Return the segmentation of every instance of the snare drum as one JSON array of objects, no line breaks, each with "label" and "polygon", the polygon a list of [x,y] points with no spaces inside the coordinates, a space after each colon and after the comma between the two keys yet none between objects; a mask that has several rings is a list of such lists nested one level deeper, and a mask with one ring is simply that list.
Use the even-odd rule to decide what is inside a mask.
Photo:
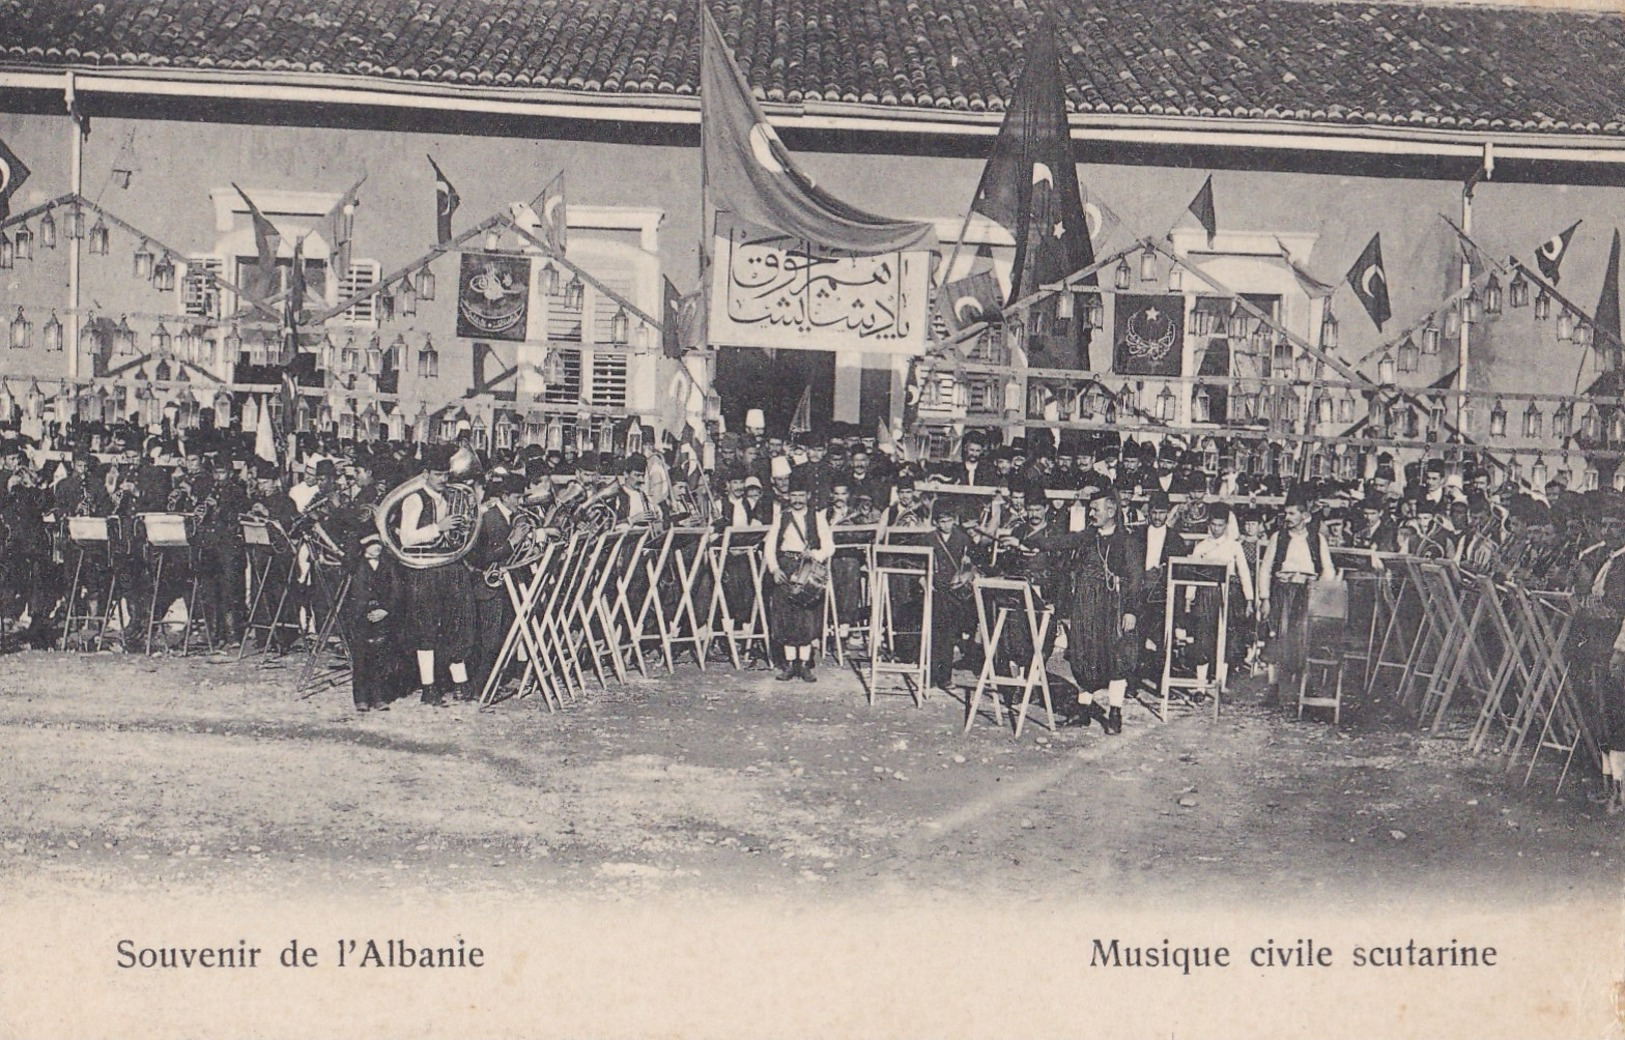
[{"label": "snare drum", "polygon": [[173,513],[143,513],[142,517],[148,545],[159,548],[178,547],[187,547],[189,544],[186,526],[187,517],[183,514]]}]

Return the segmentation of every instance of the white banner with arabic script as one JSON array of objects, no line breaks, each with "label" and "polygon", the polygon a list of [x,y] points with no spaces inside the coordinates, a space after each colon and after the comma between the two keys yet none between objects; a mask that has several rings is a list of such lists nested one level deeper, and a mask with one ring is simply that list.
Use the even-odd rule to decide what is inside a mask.
[{"label": "white banner with arabic script", "polygon": [[804,240],[745,225],[732,225],[719,216],[716,235],[707,339],[714,345],[776,349],[803,349],[923,355],[928,335],[927,300],[933,254],[928,251],[893,252],[874,256],[858,256],[820,248]]}]

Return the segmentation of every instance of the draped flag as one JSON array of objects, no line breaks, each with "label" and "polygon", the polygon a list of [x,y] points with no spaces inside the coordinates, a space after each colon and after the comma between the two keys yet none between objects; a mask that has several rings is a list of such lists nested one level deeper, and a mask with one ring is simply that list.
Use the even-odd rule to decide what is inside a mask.
[{"label": "draped flag", "polygon": [[1358,299],[1380,332],[1384,324],[1392,315],[1388,290],[1388,282],[1381,252],[1380,237],[1379,233],[1374,235],[1347,274],[1347,280]]},{"label": "draped flag", "polygon": [[1560,266],[1567,253],[1572,236],[1582,221],[1577,221],[1565,230],[1542,243],[1536,250],[1536,259],[1542,276],[1554,285],[1560,283]]},{"label": "draped flag", "polygon": [[681,328],[683,313],[683,298],[669,277],[662,276],[663,288],[663,306],[661,316],[662,353],[668,358],[681,358],[685,352]]},{"label": "draped flag", "polygon": [[[971,210],[1009,229],[1017,243],[1010,281],[1010,303],[1028,296],[1093,265],[1095,259],[1071,147],[1062,75],[1052,22],[1045,18],[1028,35],[1025,66],[977,188]],[[1058,293],[1035,304],[1037,331],[1028,336],[1026,350],[1032,364],[1048,367],[1090,368],[1088,323],[1058,317]],[[1083,283],[1097,284],[1093,273]]]},{"label": "draped flag", "polygon": [[254,231],[257,255],[256,262],[241,280],[240,288],[245,296],[252,300],[267,300],[280,289],[277,276],[277,256],[282,238],[276,227],[258,208],[240,187],[233,182],[233,187],[248,207]]},{"label": "draped flag", "polygon": [[702,6],[704,41],[701,74],[702,177],[706,200],[717,210],[733,214],[735,218],[828,248],[866,256],[935,245],[935,231],[931,223],[893,220],[862,211],[822,191],[798,167],[761,110],[708,9]]},{"label": "draped flag", "polygon": [[359,203],[359,191],[366,179],[364,174],[340,199],[326,215],[325,224],[332,253],[332,268],[335,278],[342,281],[348,273],[351,262],[355,211]]},{"label": "draped flag", "polygon": [[977,323],[998,320],[1002,313],[1003,297],[996,276],[990,247],[981,245],[966,276],[944,284],[937,294],[937,307],[946,328],[952,332],[959,332]]},{"label": "draped flag", "polygon": [[437,244],[445,244],[452,239],[451,220],[460,203],[460,197],[457,191],[432,157],[428,156],[436,178]]},{"label": "draped flag", "polygon": [[1114,231],[1124,223],[1121,216],[1100,197],[1086,186],[1080,185],[1083,211],[1093,248],[1099,248],[1106,242]]},{"label": "draped flag", "polygon": [[1212,247],[1217,229],[1217,224],[1212,175],[1210,174],[1188,207],[1191,213],[1196,216],[1206,232],[1208,247]]},{"label": "draped flag", "polygon": [[1276,241],[1282,259],[1288,266],[1303,291],[1309,296],[1314,299],[1329,297],[1336,292],[1336,286],[1318,280],[1297,262],[1285,245],[1278,237]]},{"label": "draped flag", "polygon": [[790,421],[789,431],[792,435],[811,432],[812,428],[811,407],[811,385],[809,382],[805,387]]},{"label": "draped flag", "polygon": [[283,340],[283,365],[291,365],[297,354],[299,343],[299,327],[307,289],[303,253],[304,238],[300,237],[295,246],[288,288],[283,300],[282,334]]},{"label": "draped flag", "polygon": [[565,253],[567,242],[567,220],[564,187],[564,174],[561,170],[530,205],[541,218],[542,237],[550,249],[561,256]]},{"label": "draped flag", "polygon": [[1120,294],[1116,298],[1115,316],[1116,336],[1112,370],[1119,375],[1177,377],[1183,374],[1184,302],[1182,297],[1173,295],[1152,296]]},{"label": "draped flag", "polygon": [[10,216],[10,199],[31,174],[29,167],[0,139],[0,221]]}]

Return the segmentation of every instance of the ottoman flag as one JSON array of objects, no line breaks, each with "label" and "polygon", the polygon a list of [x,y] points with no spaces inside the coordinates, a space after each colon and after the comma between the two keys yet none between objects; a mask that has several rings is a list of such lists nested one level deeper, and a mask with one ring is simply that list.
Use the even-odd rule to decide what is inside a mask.
[{"label": "ottoman flag", "polygon": [[1379,233],[1374,235],[1347,274],[1347,280],[1358,299],[1380,332],[1392,315],[1386,273],[1381,252],[1380,237]]},{"label": "ottoman flag", "polygon": [[6,220],[10,214],[10,199],[31,174],[29,167],[0,139],[0,220]]}]

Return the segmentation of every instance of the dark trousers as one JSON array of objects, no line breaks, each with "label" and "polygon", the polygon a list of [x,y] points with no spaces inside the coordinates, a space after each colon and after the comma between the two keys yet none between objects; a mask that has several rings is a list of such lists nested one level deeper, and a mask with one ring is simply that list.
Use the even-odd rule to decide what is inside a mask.
[{"label": "dark trousers", "polygon": [[475,609],[475,653],[469,664],[470,684],[476,687],[475,693],[482,689],[495,666],[503,644],[514,620],[513,610],[505,594],[496,595],[476,595],[474,599]]}]

